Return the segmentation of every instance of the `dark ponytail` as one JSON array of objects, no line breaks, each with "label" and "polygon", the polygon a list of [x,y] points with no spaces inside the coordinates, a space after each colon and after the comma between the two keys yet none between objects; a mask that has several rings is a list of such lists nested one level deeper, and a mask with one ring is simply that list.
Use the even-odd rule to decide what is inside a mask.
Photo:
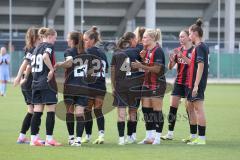
[{"label": "dark ponytail", "polygon": [[195,24],[200,27],[202,28],[203,23],[201,19],[198,19]]},{"label": "dark ponytail", "polygon": [[131,42],[132,39],[136,38],[136,35],[132,32],[127,32],[123,35],[124,36],[120,38],[117,44],[117,48],[120,49],[122,49],[130,47],[132,45]]},{"label": "dark ponytail", "polygon": [[199,37],[203,37],[203,31],[202,26],[203,24],[202,19],[198,19],[195,23],[195,25],[194,23],[191,27],[190,25],[190,30],[194,32],[198,32]]},{"label": "dark ponytail", "polygon": [[117,49],[119,49],[119,50],[127,48],[131,46],[130,41],[125,39],[125,37],[121,37],[118,41],[117,45]]},{"label": "dark ponytail", "polygon": [[71,40],[73,40],[74,45],[77,49],[79,54],[83,53],[84,51],[83,35],[83,34],[79,32],[77,32],[73,31],[75,32],[70,32],[69,35]]}]

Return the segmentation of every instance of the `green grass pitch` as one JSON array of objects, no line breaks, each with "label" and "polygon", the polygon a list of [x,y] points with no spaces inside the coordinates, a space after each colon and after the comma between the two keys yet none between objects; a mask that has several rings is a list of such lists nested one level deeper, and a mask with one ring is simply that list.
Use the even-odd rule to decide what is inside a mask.
[{"label": "green grass pitch", "polygon": [[[105,145],[84,144],[79,148],[67,146],[67,139],[68,135],[64,121],[57,119],[54,134],[56,139],[65,144],[63,147],[31,147],[28,145],[20,145],[15,143],[18,136],[21,124],[26,111],[26,108],[19,88],[13,88],[12,85],[8,85],[7,97],[0,97],[0,160],[53,160],[89,160],[101,159],[108,160],[125,160],[146,159],[150,160],[159,159],[165,159],[169,160],[174,159],[193,160],[214,159],[218,160],[223,159],[239,159],[240,155],[240,105],[239,101],[240,97],[240,85],[208,85],[206,93],[205,109],[207,120],[207,145],[203,146],[189,146],[181,142],[181,139],[189,135],[189,130],[188,123],[185,118],[180,117],[176,124],[175,131],[175,140],[171,141],[162,141],[162,144],[158,146],[144,145],[137,145],[137,144],[121,146],[117,145],[118,138],[116,122],[116,109],[106,115]],[[140,117],[140,119],[138,124],[137,135],[138,140],[142,140],[145,137],[144,124]],[[169,109],[169,94],[167,94],[164,99],[164,105],[163,110],[166,115]],[[41,133],[41,137],[45,139],[45,116],[42,117]],[[182,102],[179,111],[179,115],[185,115],[185,110]],[[96,124],[94,120],[93,140],[97,137]],[[164,134],[167,130],[167,122],[165,118]]]}]

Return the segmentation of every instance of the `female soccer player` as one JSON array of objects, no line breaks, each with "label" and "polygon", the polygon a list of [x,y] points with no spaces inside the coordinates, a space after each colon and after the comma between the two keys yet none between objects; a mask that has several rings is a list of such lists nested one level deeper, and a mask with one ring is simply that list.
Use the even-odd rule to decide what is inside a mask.
[{"label": "female soccer player", "polygon": [[1,47],[0,52],[0,96],[5,96],[6,94],[7,83],[10,79],[9,70],[10,60],[10,56],[11,55],[7,54],[7,51],[5,47]]},{"label": "female soccer player", "polygon": [[46,137],[45,146],[58,146],[62,144],[53,139],[53,133],[55,122],[55,111],[57,100],[57,86],[54,74],[54,70],[53,66],[55,65],[55,61],[54,48],[53,46],[56,40],[57,34],[55,30],[51,28],[43,28],[45,27],[39,29],[38,34],[42,38],[42,42],[36,47],[32,56],[31,64],[33,77],[32,88],[32,102],[34,105],[34,112],[31,123],[31,140],[30,145],[35,146],[41,146],[43,145],[36,136],[41,119],[43,113],[44,107],[45,105],[47,109],[46,126]]},{"label": "female soccer player", "polygon": [[[208,69],[208,59],[209,49],[207,45],[203,42],[202,43],[203,32],[202,25],[203,23],[201,19],[198,19],[195,24],[191,25],[189,29],[189,33],[190,33],[189,37],[195,46],[193,50],[191,55],[190,68],[189,73],[190,71],[189,84],[189,90],[190,90],[187,97],[188,102],[190,105],[190,107],[193,107],[196,114],[197,119],[198,131],[198,138],[194,139],[194,140],[187,143],[187,144],[198,145],[202,145],[206,144],[205,131],[206,133],[206,121],[204,109],[204,93],[207,85]],[[182,56],[184,60],[188,61],[187,60],[185,56]],[[181,52],[180,55],[182,55]]]},{"label": "female soccer player", "polygon": [[[147,29],[144,34],[143,39],[143,46],[147,49],[144,61],[144,64],[137,62],[132,63],[133,68],[140,68],[145,70],[145,75],[142,92],[143,96],[142,101],[142,110],[144,114],[144,118],[145,120],[147,133],[146,134],[146,138],[138,144],[145,144],[149,143],[155,145],[160,144],[160,139],[163,127],[164,121],[162,110],[163,100],[166,88],[166,82],[164,73],[165,67],[165,62],[164,53],[161,47],[157,43],[161,34],[160,30]],[[156,134],[154,138],[151,130],[155,130]]]},{"label": "female soccer player", "polygon": [[[123,37],[121,37],[118,43],[118,50],[112,58],[111,71],[112,88],[114,93],[114,99],[113,106],[118,107],[118,123],[119,141],[119,145],[124,145],[125,143],[124,134],[126,114],[126,107],[129,106],[128,114],[129,112],[129,119],[127,125],[127,134],[128,136],[126,142],[129,143],[133,143],[137,140],[135,138],[136,133],[137,115],[137,110],[140,104],[141,90],[143,79],[143,74],[136,70],[131,69],[131,62],[140,61],[142,60],[139,54],[140,50],[136,48],[137,42],[135,34],[131,32],[126,32]],[[135,133],[135,135],[132,134]]]},{"label": "female soccer player", "polygon": [[[80,55],[85,55],[84,53],[83,38],[83,34],[79,32],[70,32],[68,35],[67,40],[68,46],[69,48],[65,51],[64,55],[65,61],[56,63],[55,68],[61,67],[66,69],[65,70],[64,95],[64,100],[66,107],[67,112],[66,115],[66,122],[69,135],[69,140],[68,138],[69,145],[74,146],[81,146],[81,140],[84,129],[84,108],[88,105],[88,101],[87,97],[82,95],[80,92],[82,91],[83,87],[86,87],[86,83],[84,83],[84,79],[86,76],[86,69],[82,69],[88,66],[83,62],[87,60],[83,58],[85,57]],[[76,131],[76,138],[74,141],[74,109],[75,107],[76,122],[77,120]],[[79,62],[82,60],[83,63]]]},{"label": "female soccer player", "polygon": [[102,111],[104,96],[105,98],[106,88],[106,84],[105,75],[108,70],[108,66],[107,58],[105,54],[102,50],[97,47],[98,43],[101,41],[100,34],[98,31],[98,28],[94,26],[89,30],[84,33],[84,43],[85,49],[88,55],[92,57],[91,63],[90,61],[91,66],[89,68],[93,69],[93,73],[90,75],[93,82],[90,82],[89,87],[91,94],[92,94],[89,101],[89,104],[85,111],[85,115],[86,123],[85,122],[86,135],[85,139],[83,139],[82,143],[87,143],[89,142],[91,138],[93,121],[92,120],[92,108],[94,108],[94,113],[96,117],[98,127],[99,135],[97,139],[92,143],[97,144],[103,144],[104,142],[104,132],[105,124],[104,116]]},{"label": "female soccer player", "polygon": [[[173,53],[170,54],[168,68],[171,70],[177,63],[177,76],[175,80],[174,87],[171,95],[170,104],[170,108],[168,116],[168,133],[164,136],[160,137],[164,140],[172,140],[174,136],[174,130],[176,119],[178,107],[180,103],[181,98],[186,98],[188,91],[188,86],[189,78],[188,74],[189,70],[189,65],[183,59],[178,57],[176,53],[175,54],[173,50]],[[179,41],[181,46],[175,49],[174,50],[182,52],[182,56],[184,56],[190,60],[193,47],[192,41],[189,38],[189,31],[187,30],[182,30],[179,35]],[[190,123],[190,128],[191,134],[194,136],[196,134],[197,128],[196,122],[195,120],[194,124]],[[186,107],[186,111],[187,109],[187,102],[185,103]],[[191,115],[195,114],[193,112]]]},{"label": "female soccer player", "polygon": [[[143,50],[143,46],[142,42],[144,31],[145,33],[146,28],[142,27],[137,27],[134,32],[134,35],[135,33],[137,39],[137,43],[136,48],[138,48],[139,52],[139,53]],[[137,138],[136,135],[137,124],[138,120],[135,122],[135,126],[133,128],[133,132],[131,137],[134,139],[135,142]],[[140,74],[141,72],[143,76],[144,74],[144,70],[139,70]],[[138,119],[137,116],[136,119]]]},{"label": "female soccer player", "polygon": [[20,67],[17,75],[14,81],[14,86],[19,85],[17,84],[23,83],[21,86],[22,93],[24,97],[26,105],[28,106],[28,110],[26,115],[23,121],[21,131],[17,141],[17,143],[28,143],[30,142],[28,138],[26,138],[26,133],[30,127],[30,125],[33,113],[33,107],[34,107],[32,103],[32,86],[31,88],[33,78],[31,72],[29,74],[25,73],[27,72],[27,68],[31,65],[31,57],[35,48],[39,42],[38,31],[38,29],[32,27],[28,29],[28,30],[25,37],[25,42],[26,44],[24,48],[24,52],[25,54],[24,59]]}]

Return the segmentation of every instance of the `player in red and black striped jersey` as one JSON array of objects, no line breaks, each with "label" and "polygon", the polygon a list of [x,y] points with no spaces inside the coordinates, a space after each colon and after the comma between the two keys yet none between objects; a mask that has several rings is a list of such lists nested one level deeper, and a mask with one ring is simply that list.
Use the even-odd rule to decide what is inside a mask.
[{"label": "player in red and black striped jersey", "polygon": [[26,133],[30,127],[30,125],[33,113],[33,107],[34,107],[32,103],[32,86],[31,88],[33,78],[30,70],[31,58],[33,52],[35,48],[39,42],[38,31],[38,29],[36,28],[30,27],[26,33],[25,44],[26,42],[26,44],[24,48],[24,52],[25,54],[24,59],[20,67],[17,75],[14,81],[14,86],[20,84],[21,86],[22,93],[24,97],[26,105],[28,106],[28,110],[26,115],[23,121],[20,134],[18,138],[17,143],[21,143],[20,144],[24,143],[28,143],[30,142],[28,138],[26,138]]},{"label": "player in red and black striped jersey", "polygon": [[[171,95],[170,104],[170,108],[168,116],[168,133],[164,136],[160,137],[164,140],[172,140],[174,136],[173,135],[177,114],[178,107],[180,103],[181,98],[186,98],[187,94],[188,94],[189,72],[189,67],[188,63],[184,61],[181,57],[179,57],[177,53],[180,52],[183,54],[180,56],[183,56],[190,60],[191,56],[191,53],[193,49],[193,45],[190,39],[189,38],[189,34],[188,30],[182,30],[179,35],[179,41],[181,46],[173,50],[173,53],[171,53],[170,52],[168,68],[171,70],[177,63],[177,75],[175,81],[173,90]],[[191,124],[190,122],[190,126],[191,134],[196,134],[196,124]],[[185,104],[187,110],[187,101]]]},{"label": "player in red and black striped jersey", "polygon": [[106,90],[106,81],[105,77],[109,67],[108,63],[107,58],[104,52],[99,48],[97,46],[101,40],[100,35],[99,31],[98,33],[98,28],[94,26],[89,30],[84,33],[84,47],[86,52],[91,58],[90,62],[89,63],[89,70],[92,70],[93,73],[88,75],[88,81],[89,93],[91,93],[91,95],[89,95],[89,102],[88,106],[85,110],[85,116],[86,120],[85,127],[86,131],[86,135],[85,139],[83,139],[82,143],[87,143],[89,142],[91,138],[93,121],[92,118],[92,110],[94,110],[94,114],[95,114],[98,127],[99,135],[97,139],[92,143],[97,144],[103,144],[104,142],[105,119],[102,111],[103,105],[103,101],[105,96]]},{"label": "player in red and black striped jersey", "polygon": [[[203,42],[202,41],[203,34],[202,23],[203,23],[200,18],[199,20],[189,28],[189,32],[190,34],[189,36],[191,40],[195,46],[192,52],[191,57],[189,73],[189,91],[187,97],[188,102],[190,107],[194,109],[196,114],[197,120],[198,134],[198,138],[193,138],[187,143],[195,145],[193,144],[201,145],[206,144],[205,131],[206,133],[206,121],[204,109],[204,93],[207,85],[208,69],[208,59],[209,49],[207,45]],[[187,61],[188,61],[183,55],[183,59]],[[191,117],[191,113],[189,116]]]},{"label": "player in red and black striped jersey", "polygon": [[[69,145],[74,146],[81,146],[81,140],[84,129],[85,118],[84,117],[84,108],[88,105],[87,84],[85,80],[87,76],[88,64],[88,58],[84,51],[83,40],[83,34],[79,32],[70,32],[67,37],[68,48],[64,54],[65,61],[56,63],[55,68],[61,67],[65,69],[65,76],[64,89],[63,93],[64,95],[64,100],[66,107],[67,112],[66,115],[66,123],[69,135],[69,140],[68,138]],[[74,112],[76,117],[76,140],[74,137],[74,122],[75,124],[74,116]]]},{"label": "player in red and black striped jersey", "polygon": [[41,118],[43,111],[45,105],[47,109],[46,126],[46,137],[45,146],[58,146],[62,144],[53,139],[53,131],[55,123],[55,111],[57,100],[57,86],[56,81],[54,75],[54,70],[53,66],[55,65],[55,60],[54,49],[53,45],[56,40],[57,34],[55,30],[50,28],[43,28],[45,27],[39,29],[38,33],[42,40],[42,41],[35,49],[32,56],[31,65],[33,77],[32,88],[32,102],[34,105],[34,112],[31,123],[31,140],[30,145],[37,146],[41,146],[43,145],[39,139],[35,136],[38,132],[38,127],[41,121]]},{"label": "player in red and black striped jersey", "polygon": [[[160,30],[147,29],[144,34],[143,39],[143,45],[146,50],[146,54],[144,57],[144,64],[136,61],[132,63],[132,68],[140,68],[145,70],[145,74],[143,86],[142,91],[142,109],[144,116],[146,127],[146,138],[138,144],[144,144],[148,143],[156,145],[160,143],[161,132],[162,132],[164,121],[162,110],[163,100],[166,88],[166,81],[164,73],[165,69],[165,58],[164,53],[162,49],[157,42],[161,38]],[[156,131],[156,135],[153,135],[153,130]]]}]

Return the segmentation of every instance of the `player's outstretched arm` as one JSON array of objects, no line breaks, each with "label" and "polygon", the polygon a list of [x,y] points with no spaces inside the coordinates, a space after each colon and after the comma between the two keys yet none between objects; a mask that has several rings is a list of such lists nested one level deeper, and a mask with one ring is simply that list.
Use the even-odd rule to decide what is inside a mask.
[{"label": "player's outstretched arm", "polygon": [[155,73],[159,73],[161,71],[162,67],[162,66],[155,64],[153,66],[149,66],[145,65],[138,61],[134,62],[132,62],[131,65],[134,69],[135,68],[140,69],[140,68],[146,71],[152,72]]},{"label": "player's outstretched arm", "polygon": [[55,70],[60,67],[63,68],[68,68],[72,67],[73,63],[73,58],[69,58],[67,59],[63,62],[57,62],[54,67]]}]

